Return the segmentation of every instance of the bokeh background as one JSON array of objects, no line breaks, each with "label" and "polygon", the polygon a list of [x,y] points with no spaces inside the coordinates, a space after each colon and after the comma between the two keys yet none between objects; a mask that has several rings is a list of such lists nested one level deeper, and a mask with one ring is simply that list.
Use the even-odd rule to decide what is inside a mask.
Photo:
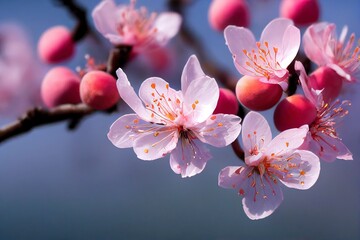
[{"label": "bokeh background", "polygon": [[[337,161],[331,164],[322,162],[322,168],[319,180],[310,190],[302,191],[283,188],[285,200],[272,216],[260,221],[250,221],[242,211],[241,200],[234,191],[222,189],[217,186],[217,174],[224,166],[241,164],[230,148],[217,149],[211,148],[213,156],[202,174],[184,180],[169,168],[168,158],[150,162],[138,160],[131,149],[117,149],[107,139],[106,134],[112,122],[123,113],[131,111],[121,104],[121,112],[110,115],[96,114],[84,120],[75,132],[67,132],[65,123],[41,127],[25,135],[14,138],[0,145],[0,240],[23,239],[220,239],[302,239],[360,239],[360,167],[359,84],[354,84],[340,97],[352,100],[351,112],[340,126],[340,134],[354,155],[354,161]],[[20,0],[0,0],[0,23],[13,22],[23,26],[35,51],[37,41],[44,30],[58,24],[72,27],[74,22],[63,8],[56,7],[51,0],[24,1]],[[195,0],[189,9],[186,20],[191,28],[201,39],[211,58],[236,76],[240,77],[233,65],[230,53],[225,45],[223,35],[210,29],[207,19],[209,0]],[[336,23],[339,31],[343,25],[348,25],[350,31],[360,37],[360,0],[321,0],[321,20]],[[251,28],[257,37],[269,21],[278,16],[278,0],[248,0],[251,11]],[[77,56],[65,65],[73,68],[84,65],[84,54],[89,53],[105,60],[107,45],[101,44],[100,36],[87,38],[77,46]],[[181,71],[187,59],[193,52],[177,38],[170,43],[175,54],[182,53],[169,71],[156,73],[172,82],[179,81]],[[155,73],[141,66],[139,61],[128,65],[127,72],[130,79],[134,79],[134,85]],[[137,5],[146,5],[152,11],[165,10],[165,1],[143,1]],[[98,2],[97,0],[79,0],[90,12]],[[1,125],[12,121],[11,117],[0,116]],[[272,110],[263,113],[272,122]],[[89,13],[89,23],[93,24]]]}]

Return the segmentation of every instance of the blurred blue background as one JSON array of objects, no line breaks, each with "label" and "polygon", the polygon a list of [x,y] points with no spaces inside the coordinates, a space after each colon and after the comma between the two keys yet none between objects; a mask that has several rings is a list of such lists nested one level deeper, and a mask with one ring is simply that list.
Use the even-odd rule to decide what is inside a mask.
[{"label": "blurred blue background", "polygon": [[[107,139],[106,134],[111,124],[120,114],[107,115],[97,114],[85,119],[76,131],[68,132],[64,123],[37,128],[30,133],[10,140],[0,145],[0,239],[147,239],[271,239],[360,239],[360,166],[359,85],[355,84],[341,96],[352,101],[351,112],[341,125],[340,134],[354,155],[354,161],[337,161],[331,164],[322,162],[322,168],[319,180],[310,190],[301,191],[283,188],[285,200],[272,216],[260,221],[250,221],[242,211],[241,200],[234,191],[222,189],[217,186],[217,175],[222,168],[229,165],[240,165],[241,161],[237,160],[230,147],[221,149],[210,148],[213,156],[202,174],[184,180],[169,168],[168,157],[150,162],[138,160],[131,149],[117,149]],[[64,9],[55,7],[51,0],[26,1],[18,0],[7,1],[0,0],[0,22],[16,22],[25,28],[35,49],[38,38],[45,29],[60,24],[72,27],[74,22]],[[198,0],[191,5],[186,20],[203,42],[210,56],[223,67],[240,77],[233,65],[231,57],[221,34],[210,30],[207,19],[207,12],[210,1]],[[336,23],[339,31],[345,24],[360,37],[360,0],[320,0],[322,20]],[[250,0],[252,29],[258,37],[268,21],[278,16],[278,0]],[[101,55],[104,48],[94,44],[94,40],[87,39],[77,46],[77,56],[66,64],[73,68],[84,65],[83,57],[85,53]],[[171,45],[176,47],[176,52],[186,52],[176,63],[176,70],[164,76],[170,81],[178,81],[183,67],[192,50],[181,44],[179,38],[172,41]],[[165,1],[143,1],[137,5],[147,5],[150,10],[157,11],[164,9]],[[154,73],[133,73],[137,66],[133,62],[128,69],[129,78],[144,79]],[[81,0],[82,4],[90,11],[99,2],[95,0]],[[272,111],[263,112],[270,122]],[[0,119],[3,125],[12,119]],[[123,113],[130,110],[122,105]]]}]

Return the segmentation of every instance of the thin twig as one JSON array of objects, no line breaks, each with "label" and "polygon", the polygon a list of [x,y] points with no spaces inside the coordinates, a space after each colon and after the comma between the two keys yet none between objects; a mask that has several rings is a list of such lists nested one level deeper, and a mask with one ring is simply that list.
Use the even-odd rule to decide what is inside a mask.
[{"label": "thin twig", "polygon": [[77,22],[72,32],[72,39],[76,42],[82,40],[90,30],[89,27],[86,15],[86,11],[84,7],[83,7],[74,0],[53,0],[59,5],[65,7],[68,11],[77,21]]},{"label": "thin twig", "polygon": [[63,121],[65,120],[82,118],[93,113],[95,111],[84,104],[73,105],[69,104],[67,105],[62,105],[49,110],[41,108],[34,108],[30,110],[22,117],[16,121],[0,129],[0,142],[4,142],[4,141],[16,136],[27,132],[38,126],[46,125]]}]

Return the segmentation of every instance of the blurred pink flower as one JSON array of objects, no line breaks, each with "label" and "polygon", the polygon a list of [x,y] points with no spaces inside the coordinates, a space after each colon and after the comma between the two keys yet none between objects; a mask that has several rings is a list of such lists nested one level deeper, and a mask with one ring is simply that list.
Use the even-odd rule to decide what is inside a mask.
[{"label": "blurred pink flower", "polygon": [[334,159],[352,160],[352,154],[348,148],[343,144],[342,139],[337,135],[337,129],[339,120],[348,114],[347,107],[351,105],[350,101],[341,101],[337,100],[332,103],[327,103],[323,101],[322,92],[321,90],[314,90],[309,83],[310,81],[301,62],[296,61],[295,68],[300,73],[299,78],[305,95],[315,106],[317,110],[317,115],[314,121],[309,126],[309,132],[306,140],[303,146],[313,152],[323,160],[329,162],[336,160]]},{"label": "blurred pink flower", "polygon": [[235,66],[241,74],[251,76],[260,77],[260,81],[267,83],[278,84],[285,90],[287,87],[287,81],[289,74],[287,68],[296,56],[300,46],[300,30],[294,26],[291,20],[283,18],[278,18],[270,22],[264,29],[261,35],[260,41],[256,42],[254,35],[249,29],[243,27],[229,26],[225,29],[224,34],[226,42],[231,53],[232,53]]},{"label": "blurred pink flower", "polygon": [[121,98],[134,110],[136,114],[127,114],[121,117],[113,123],[108,134],[108,138],[116,147],[123,148],[133,147],[137,157],[143,160],[153,160],[161,158],[170,153],[170,164],[173,171],[183,177],[191,177],[201,172],[205,167],[206,163],[211,157],[203,142],[216,147],[223,147],[233,142],[238,136],[241,129],[240,118],[234,115],[220,114],[212,115],[217,103],[219,95],[219,89],[215,79],[206,76],[202,70],[200,64],[195,56],[191,56],[185,66],[181,79],[182,91],[177,91],[171,88],[167,82],[160,78],[154,77],[146,79],[141,85],[138,97],[129,82],[126,75],[120,68],[117,72],[118,78],[117,85]]},{"label": "blurred pink flower", "polygon": [[304,51],[308,58],[320,66],[324,66],[326,65],[332,68],[341,76],[349,82],[354,82],[358,80],[360,71],[360,50],[359,46],[353,47],[356,43],[355,34],[352,33],[347,43],[345,40],[348,30],[346,26],[343,29],[339,39],[337,36],[336,31],[336,25],[325,22],[322,22],[311,25],[305,32],[303,36]]},{"label": "blurred pink flower", "polygon": [[41,102],[40,97],[40,81],[43,70],[39,62],[34,60],[35,56],[30,44],[28,37],[22,27],[18,25],[10,23],[4,23],[0,25],[0,115],[11,117],[20,115],[24,111],[33,106],[37,105]]},{"label": "blurred pink flower", "polygon": [[265,218],[273,213],[283,200],[283,195],[278,180],[288,187],[304,190],[309,188],[317,181],[320,171],[320,164],[319,159],[316,155],[309,151],[297,149],[301,146],[308,131],[307,125],[297,128],[290,129],[282,132],[273,139],[270,128],[265,118],[260,114],[256,112],[249,112],[244,119],[242,131],[242,139],[244,147],[246,167],[229,166],[221,170],[218,181],[219,187],[236,189],[239,195],[243,197],[242,202],[244,211],[249,218],[253,220]]},{"label": "blurred pink flower", "polygon": [[176,35],[180,27],[182,19],[179,14],[172,12],[165,12],[158,15],[156,13],[152,13],[149,15],[147,10],[144,6],[139,9],[135,9],[136,0],[131,0],[130,5],[122,5],[116,6],[114,0],[104,0],[97,5],[92,12],[92,16],[94,20],[95,26],[100,33],[105,37],[114,45],[129,45],[133,47],[133,51],[136,52],[152,49],[159,46],[165,45],[168,41],[170,39]]}]

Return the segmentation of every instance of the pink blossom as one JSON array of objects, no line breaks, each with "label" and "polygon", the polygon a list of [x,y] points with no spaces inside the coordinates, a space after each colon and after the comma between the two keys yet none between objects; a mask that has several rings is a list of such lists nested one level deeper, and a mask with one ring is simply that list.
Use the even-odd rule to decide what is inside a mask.
[{"label": "pink blossom", "polygon": [[266,26],[261,35],[260,41],[256,42],[254,35],[249,29],[243,27],[229,26],[225,29],[224,33],[225,39],[231,53],[232,53],[235,66],[241,74],[251,76],[260,77],[260,81],[273,84],[277,83],[281,85],[283,89],[287,89],[287,81],[289,74],[287,68],[296,56],[300,45],[300,30],[294,26],[292,20],[281,18],[279,18],[272,21]]},{"label": "pink blossom", "polygon": [[256,112],[251,112],[246,115],[243,123],[242,138],[244,149],[246,166],[229,166],[221,170],[218,181],[219,187],[236,189],[239,195],[243,197],[242,202],[245,213],[251,219],[261,219],[271,215],[283,200],[283,195],[279,185],[279,181],[288,187],[302,190],[310,188],[317,181],[320,171],[320,164],[319,159],[316,155],[309,151],[297,149],[301,146],[308,131],[307,125],[297,128],[290,129],[282,132],[273,139],[270,128],[265,118],[260,114]]},{"label": "pink blossom", "polygon": [[31,43],[24,29],[19,25],[12,23],[2,23],[0,26],[0,116],[17,117],[29,108],[39,104],[41,102],[40,95],[40,80],[44,70],[38,61],[35,60],[35,55],[31,48]]},{"label": "pink blossom", "polygon": [[108,134],[109,139],[117,148],[125,148],[132,147],[139,158],[143,160],[153,160],[161,158],[170,153],[170,165],[173,171],[183,177],[190,177],[201,172],[211,156],[203,142],[216,147],[223,147],[233,142],[239,134],[241,129],[239,116],[224,114],[212,114],[217,104],[219,93],[219,89],[215,79],[209,77],[204,74],[196,57],[191,56],[185,66],[181,79],[181,85],[182,91],[177,91],[171,88],[167,82],[157,77],[148,78],[142,84],[139,90],[139,98],[131,86],[125,74],[120,68],[117,72],[118,78],[117,85],[121,98],[134,110],[136,114],[127,114],[121,117],[113,123]]},{"label": "pink blossom", "polygon": [[336,25],[325,22],[322,22],[311,25],[305,32],[303,36],[304,51],[308,58],[320,66],[327,66],[331,67],[341,76],[349,82],[354,82],[358,79],[360,71],[360,50],[359,46],[353,47],[356,42],[355,33],[351,34],[349,39],[346,43],[345,41],[348,30],[346,26],[343,29],[339,39],[337,36],[336,31]]},{"label": "pink blossom", "polygon": [[155,47],[165,45],[168,41],[170,39],[176,35],[181,25],[181,17],[179,14],[172,12],[165,12],[158,15],[156,13],[152,13],[149,15],[147,10],[144,6],[139,9],[135,9],[136,0],[131,0],[129,5],[122,5],[116,6],[114,0],[104,0],[95,7],[92,13],[96,29],[114,45],[128,45],[132,46],[135,52],[143,51],[147,49],[151,49]]},{"label": "pink blossom", "polygon": [[295,65],[295,69],[300,72],[299,78],[305,95],[315,106],[317,110],[317,114],[315,119],[309,126],[309,132],[306,140],[303,146],[318,155],[323,161],[331,162],[335,160],[335,159],[352,160],[352,155],[348,148],[346,147],[337,133],[338,124],[341,119],[348,114],[347,107],[351,105],[350,101],[341,101],[337,100],[332,103],[327,103],[323,101],[322,93],[321,90],[314,90],[310,84],[311,81],[307,75],[301,62],[296,61]]}]

